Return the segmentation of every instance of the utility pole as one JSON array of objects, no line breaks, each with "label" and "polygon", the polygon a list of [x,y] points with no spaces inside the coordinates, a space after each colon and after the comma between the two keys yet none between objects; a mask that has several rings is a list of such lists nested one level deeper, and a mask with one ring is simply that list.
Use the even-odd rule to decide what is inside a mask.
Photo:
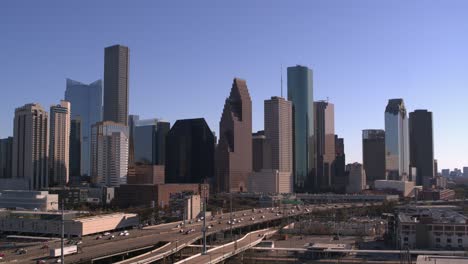
[{"label": "utility pole", "polygon": [[62,195],[61,206],[61,263],[64,263],[64,198]]},{"label": "utility pole", "polygon": [[206,187],[204,184],[203,188],[204,192],[203,193],[204,198],[203,209],[203,226],[202,230],[203,234],[203,249],[202,254],[205,255],[206,255],[207,252],[206,247],[206,205],[207,201],[206,192]]}]

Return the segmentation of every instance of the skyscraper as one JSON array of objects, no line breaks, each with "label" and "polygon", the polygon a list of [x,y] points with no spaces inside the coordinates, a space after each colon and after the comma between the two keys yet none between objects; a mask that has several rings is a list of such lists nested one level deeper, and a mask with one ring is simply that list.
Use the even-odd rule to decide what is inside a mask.
[{"label": "skyscraper", "polygon": [[7,137],[9,138],[0,139],[0,178],[11,178],[12,176],[12,164],[13,138],[11,137]]},{"label": "skyscraper", "polygon": [[92,169],[92,183],[98,186],[102,186],[115,187],[126,183],[127,172],[128,168],[128,128],[123,124],[110,121],[97,122],[92,127],[91,153]]},{"label": "skyscraper", "polygon": [[358,193],[365,189],[366,185],[366,175],[365,171],[360,163],[354,163],[350,164],[346,164],[346,170],[349,176],[349,181],[346,190],[347,193]]},{"label": "skyscraper", "polygon": [[220,122],[220,137],[216,152],[216,173],[215,190],[219,192],[243,192],[247,191],[248,178],[252,171],[252,104],[245,80],[234,78],[230,94],[226,100]]},{"label": "skyscraper", "polygon": [[403,99],[390,99],[386,107],[385,114],[385,131],[386,165],[386,176],[388,180],[409,180],[409,145],[408,122],[407,114]]},{"label": "skyscraper", "polygon": [[129,48],[121,45],[116,45],[105,48],[104,83],[104,110],[103,121],[111,121],[127,125],[128,119],[129,78]]},{"label": "skyscraper", "polygon": [[66,83],[65,100],[70,102],[72,106],[71,119],[76,119],[79,117],[81,121],[81,153],[80,174],[90,176],[91,172],[90,166],[91,166],[90,160],[91,154],[90,150],[91,140],[91,126],[96,123],[102,121],[102,104],[103,98],[102,81],[98,80],[88,85],[67,78]]},{"label": "skyscraper", "polygon": [[24,179],[27,183],[30,190],[38,190],[48,187],[48,113],[38,104],[31,103],[15,109],[13,144],[13,166],[12,170],[13,178],[17,178]]},{"label": "skyscraper", "polygon": [[364,169],[366,173],[366,180],[368,185],[373,187],[375,180],[386,180],[386,174],[385,170],[386,166],[385,153],[385,131],[378,129],[367,129],[362,131],[362,142],[363,164]]},{"label": "skyscraper", "polygon": [[410,166],[416,168],[416,179],[412,179],[418,185],[422,185],[426,187],[431,187],[431,180],[434,176],[434,158],[433,135],[433,127],[432,112],[425,110],[416,110],[409,114],[409,127],[410,149]]},{"label": "skyscraper", "polygon": [[344,193],[347,185],[348,181],[346,170],[346,163],[345,154],[344,139],[337,136],[339,135],[335,135],[335,159],[332,167],[334,172],[333,185],[334,192],[340,193]]},{"label": "skyscraper", "polygon": [[165,165],[166,147],[166,137],[170,129],[170,124],[171,123],[157,119],[135,120],[134,119],[133,136],[133,148],[134,162],[135,164],[152,165]]},{"label": "skyscraper", "polygon": [[205,183],[209,180],[213,179],[214,175],[214,136],[204,118],[191,119],[177,120],[168,133],[166,139],[166,164],[165,169],[166,183]]},{"label": "skyscraper", "polygon": [[70,113],[71,107],[70,102],[62,100],[58,105],[51,106],[50,111],[50,126],[49,143],[50,141],[49,150],[49,186],[65,186],[69,180],[69,158],[70,136]]},{"label": "skyscraper", "polygon": [[315,116],[314,121],[315,131],[316,129],[315,138],[315,160],[316,176],[318,184],[318,188],[322,191],[330,191],[332,187],[333,172],[332,165],[335,159],[335,140],[334,117],[334,105],[326,101],[318,101],[314,103],[314,112]]},{"label": "skyscraper", "polygon": [[288,100],[292,102],[293,106],[293,152],[294,164],[293,168],[294,174],[294,192],[311,192],[317,189],[317,181],[315,177],[314,158],[314,126],[313,103],[313,75],[311,70],[306,67],[298,65],[294,67],[288,67],[287,71],[288,93]]},{"label": "skyscraper", "polygon": [[72,184],[79,183],[81,179],[81,157],[82,139],[81,130],[82,132],[81,123],[81,119],[78,115],[75,119],[72,119],[70,123],[70,151],[69,149],[70,156],[69,160],[70,164],[70,181]]}]

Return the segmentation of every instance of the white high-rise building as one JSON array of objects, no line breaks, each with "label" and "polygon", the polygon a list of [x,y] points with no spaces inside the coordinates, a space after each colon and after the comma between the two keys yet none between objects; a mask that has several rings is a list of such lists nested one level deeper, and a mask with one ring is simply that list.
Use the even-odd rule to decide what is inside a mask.
[{"label": "white high-rise building", "polygon": [[48,187],[48,113],[39,104],[31,103],[15,109],[13,144],[13,156],[12,160],[13,164],[12,170],[13,178],[23,179],[30,190],[38,190]]},{"label": "white high-rise building", "polygon": [[65,186],[69,181],[69,170],[70,130],[71,103],[62,99],[59,105],[50,106],[50,133],[49,138],[50,142],[49,149],[49,186]]},{"label": "white high-rise building", "polygon": [[128,127],[123,124],[110,121],[106,121],[102,122],[99,122],[92,126],[91,151],[91,155],[92,181],[94,185],[113,187],[126,183],[126,181],[128,170]]},{"label": "white high-rise building", "polygon": [[348,172],[349,182],[346,188],[346,192],[349,193],[358,193],[365,189],[366,189],[366,176],[363,165],[359,163],[353,163],[351,164],[347,164],[346,167],[346,171]]}]

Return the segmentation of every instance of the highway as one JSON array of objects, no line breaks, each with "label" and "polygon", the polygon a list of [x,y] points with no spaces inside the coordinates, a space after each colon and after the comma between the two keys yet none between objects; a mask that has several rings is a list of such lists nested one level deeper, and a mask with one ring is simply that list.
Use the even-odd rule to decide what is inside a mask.
[{"label": "highway", "polygon": [[[201,238],[201,226],[202,222],[196,222],[192,224],[188,224],[184,227],[184,231],[191,229],[195,230],[190,234],[180,233],[180,229],[176,227],[179,222],[148,227],[141,230],[135,229],[129,230],[130,236],[120,236],[114,232],[115,238],[109,240],[107,235],[101,239],[96,240],[97,235],[84,237],[82,239],[82,244],[78,245],[80,251],[76,254],[65,257],[66,263],[74,263],[85,262],[101,258],[119,254],[139,249],[149,248],[161,242],[172,242],[164,248],[154,250],[152,253],[142,256],[135,261],[127,263],[148,263],[144,260],[151,259],[160,259],[177,251]],[[286,211],[276,209],[260,209],[241,211],[234,212],[232,217],[237,220],[244,219],[232,226],[235,228],[242,227],[265,222],[281,218],[311,213],[316,210],[340,209],[353,206],[358,207],[366,206],[368,205],[355,203],[353,204],[310,205],[303,206],[301,211],[295,210],[293,213],[290,208]],[[23,263],[36,263],[37,260],[43,260],[47,263],[54,263],[56,259],[48,258],[49,249],[41,247],[46,244],[48,248],[59,248],[61,243],[56,241],[26,248],[29,251],[24,255],[16,255],[12,250],[3,252],[6,256],[4,260],[8,262]],[[213,227],[207,230],[207,234],[211,234],[224,230],[228,230],[232,227],[226,222],[230,220],[230,214],[226,213],[222,215],[216,215],[214,219],[207,219],[207,224]],[[254,216],[254,220],[250,219]]]},{"label": "highway", "polygon": [[213,248],[207,251],[205,255],[200,253],[175,263],[176,264],[213,264],[218,263],[252,247],[256,245],[262,241],[266,236],[275,232],[271,229],[264,229],[248,233],[248,234],[243,237],[235,241],[228,243],[224,245]]}]

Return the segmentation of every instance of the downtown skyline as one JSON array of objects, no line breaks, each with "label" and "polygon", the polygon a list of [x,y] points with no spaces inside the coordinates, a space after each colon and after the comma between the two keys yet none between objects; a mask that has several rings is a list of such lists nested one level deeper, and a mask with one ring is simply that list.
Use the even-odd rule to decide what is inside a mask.
[{"label": "downtown skyline", "polygon": [[[172,59],[160,53],[169,49],[170,42],[152,40],[150,45],[137,40],[144,36],[143,32],[132,33],[123,37],[112,31],[97,38],[87,38],[84,45],[72,40],[77,36],[59,41],[39,54],[29,54],[37,48],[48,47],[49,43],[38,41],[38,45],[20,56],[10,45],[17,40],[13,37],[0,46],[5,48],[7,64],[0,79],[6,92],[0,101],[0,139],[13,135],[13,117],[15,108],[27,103],[36,102],[46,107],[62,99],[65,88],[65,77],[88,83],[103,78],[103,48],[117,43],[128,46],[132,51],[132,58],[130,62],[130,114],[137,114],[145,118],[160,117],[173,123],[178,119],[204,117],[219,138],[218,124],[229,81],[234,77],[246,78],[252,98],[253,118],[253,131],[260,130],[263,125],[263,100],[280,94],[280,68],[283,64],[283,97],[286,97],[287,82],[286,67],[298,64],[310,67],[314,73],[314,100],[329,99],[335,106],[335,133],[345,138],[347,160],[350,164],[355,161],[362,162],[361,134],[363,129],[384,129],[384,111],[388,98],[404,98],[408,113],[418,109],[427,109],[434,113],[434,157],[439,161],[439,169],[446,168],[463,167],[467,156],[463,151],[468,145],[467,140],[463,140],[463,118],[467,107],[462,105],[463,89],[468,83],[465,74],[468,69],[465,50],[456,59],[453,55],[442,57],[449,51],[424,48],[417,50],[414,46],[415,37],[407,36],[400,27],[389,32],[395,36],[406,36],[407,40],[397,39],[396,44],[382,43],[379,49],[371,49],[367,56],[359,44],[365,45],[364,40],[354,39],[351,46],[346,48],[330,40],[330,36],[318,40],[308,39],[298,46],[287,41],[291,46],[280,47],[273,45],[263,52],[259,45],[263,43],[271,43],[274,32],[266,32],[263,40],[251,40],[254,44],[252,49],[247,49],[244,43],[238,50],[220,40],[222,46],[216,49],[210,42],[220,35],[215,31],[205,42],[196,37],[195,46],[208,56],[203,64],[196,66],[192,60],[201,59],[196,49],[187,48]],[[32,72],[29,65],[24,64],[25,54],[33,65],[50,58],[45,67],[37,68]],[[89,21],[82,24],[73,16],[74,30],[90,28]],[[17,69],[23,66],[28,78],[14,79]],[[277,29],[293,39],[298,38],[296,34],[288,33],[286,25]],[[237,34],[252,32],[247,25],[240,25]],[[272,26],[261,23],[252,27],[258,30],[262,27],[272,30]],[[231,17],[221,26],[232,27],[235,19]],[[248,22],[252,22],[254,13],[260,10],[247,11]],[[354,50],[367,60],[359,63],[357,55],[350,55]],[[384,54],[388,51],[398,55],[401,61]],[[200,26],[214,27],[206,21],[197,21]],[[343,57],[331,55],[335,51],[341,49]],[[445,34],[455,39],[455,32],[450,31]],[[331,61],[327,61],[322,51],[331,56]],[[228,62],[240,55],[240,62]],[[377,21],[390,27],[393,22]],[[68,63],[59,58],[65,55],[69,59]],[[306,19],[305,14],[301,13],[297,19]],[[290,48],[300,49],[297,53],[291,53]],[[57,45],[63,45],[68,48],[51,48]],[[380,51],[381,57],[370,58]],[[421,64],[429,62],[434,69]],[[267,11],[273,13],[280,12],[273,8]],[[348,69],[354,64],[360,65],[355,69]],[[458,16],[454,16],[448,23],[453,23]],[[324,4],[316,5],[329,11]],[[21,25],[13,23],[7,29]],[[431,56],[419,62],[423,55]],[[425,28],[420,35],[429,34]],[[177,105],[177,112],[169,106]],[[291,21],[280,21],[291,26]],[[199,49],[204,44],[209,46],[205,49]],[[420,38],[433,38],[432,34]],[[467,29],[460,26],[457,32]],[[246,56],[238,53],[247,50]],[[318,23],[312,29],[317,31]],[[171,35],[173,40],[179,37]],[[440,73],[436,77],[434,71]],[[322,44],[312,44],[318,41]],[[290,8],[284,11],[291,12]],[[280,22],[275,20],[274,25]]]}]

